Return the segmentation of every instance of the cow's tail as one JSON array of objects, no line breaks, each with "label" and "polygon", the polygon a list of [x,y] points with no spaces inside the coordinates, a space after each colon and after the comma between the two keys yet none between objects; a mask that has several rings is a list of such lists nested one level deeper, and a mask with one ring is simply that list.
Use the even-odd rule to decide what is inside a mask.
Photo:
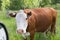
[{"label": "cow's tail", "polygon": [[50,7],[52,14],[52,20],[51,31],[50,29],[51,33],[55,34],[56,32],[56,23],[57,13],[55,9],[51,8]]}]

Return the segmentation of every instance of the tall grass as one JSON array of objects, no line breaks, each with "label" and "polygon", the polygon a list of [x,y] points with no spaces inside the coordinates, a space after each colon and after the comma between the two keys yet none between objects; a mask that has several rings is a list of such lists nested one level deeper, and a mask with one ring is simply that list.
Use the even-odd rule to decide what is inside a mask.
[{"label": "tall grass", "polygon": [[[5,12],[0,11],[0,21],[2,21],[5,25],[8,31],[9,35],[9,40],[23,40],[23,37],[19,34],[16,33],[16,25],[15,18],[10,18],[12,17],[8,18],[7,19]],[[37,40],[60,40],[60,21],[59,23],[60,19],[60,10],[57,10],[58,14],[57,12],[58,16],[57,17],[57,21],[56,25],[57,23],[56,28],[56,35],[53,36],[52,34],[52,37],[50,33],[48,33],[47,36],[43,36],[45,35],[42,33],[35,33],[35,35],[34,39]],[[29,38],[27,39],[29,40]]]}]

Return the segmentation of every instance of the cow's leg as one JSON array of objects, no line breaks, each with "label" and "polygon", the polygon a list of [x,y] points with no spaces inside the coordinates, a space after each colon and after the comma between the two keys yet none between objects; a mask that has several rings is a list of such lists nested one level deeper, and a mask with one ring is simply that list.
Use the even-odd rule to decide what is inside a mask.
[{"label": "cow's leg", "polygon": [[55,35],[56,31],[56,27],[55,27],[57,15],[56,9],[55,11],[52,7],[51,9],[52,15],[52,22],[51,29],[51,33],[54,33]]},{"label": "cow's leg", "polygon": [[56,17],[53,17],[52,25],[51,26],[51,31],[50,29],[51,33],[54,33],[55,35],[56,31],[56,26],[55,28],[56,21]]},{"label": "cow's leg", "polygon": [[30,33],[30,40],[34,40],[34,31],[33,31],[31,32]]}]

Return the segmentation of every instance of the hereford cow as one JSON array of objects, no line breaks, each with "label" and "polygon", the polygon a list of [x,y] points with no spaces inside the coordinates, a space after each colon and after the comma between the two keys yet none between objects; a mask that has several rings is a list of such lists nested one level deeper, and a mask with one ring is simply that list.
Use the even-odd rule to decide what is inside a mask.
[{"label": "hereford cow", "polygon": [[16,19],[17,29],[17,33],[22,34],[28,32],[30,33],[30,40],[34,40],[34,33],[37,32],[47,32],[48,29],[50,32],[55,34],[56,26],[55,28],[57,14],[56,10],[52,8],[36,8],[34,9],[28,9],[20,10],[16,13],[12,13],[8,14],[12,17],[15,17]]}]

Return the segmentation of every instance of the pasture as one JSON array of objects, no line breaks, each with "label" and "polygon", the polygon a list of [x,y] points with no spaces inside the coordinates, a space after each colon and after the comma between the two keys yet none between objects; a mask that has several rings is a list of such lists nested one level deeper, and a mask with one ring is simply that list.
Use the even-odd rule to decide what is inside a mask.
[{"label": "pasture", "polygon": [[[16,25],[15,18],[10,18],[12,17],[8,18],[6,17],[6,13],[1,11],[0,12],[0,21],[4,23],[8,31],[9,35],[9,40],[23,40],[23,37],[19,34],[16,33]],[[46,40],[44,39],[49,40],[60,40],[60,10],[57,10],[57,16],[56,29],[56,35],[52,36],[51,35],[50,33],[46,34],[49,36],[46,37],[45,38],[43,33],[35,33],[35,40],[40,40],[38,39],[42,40]],[[27,39],[29,40],[29,38]]]}]

